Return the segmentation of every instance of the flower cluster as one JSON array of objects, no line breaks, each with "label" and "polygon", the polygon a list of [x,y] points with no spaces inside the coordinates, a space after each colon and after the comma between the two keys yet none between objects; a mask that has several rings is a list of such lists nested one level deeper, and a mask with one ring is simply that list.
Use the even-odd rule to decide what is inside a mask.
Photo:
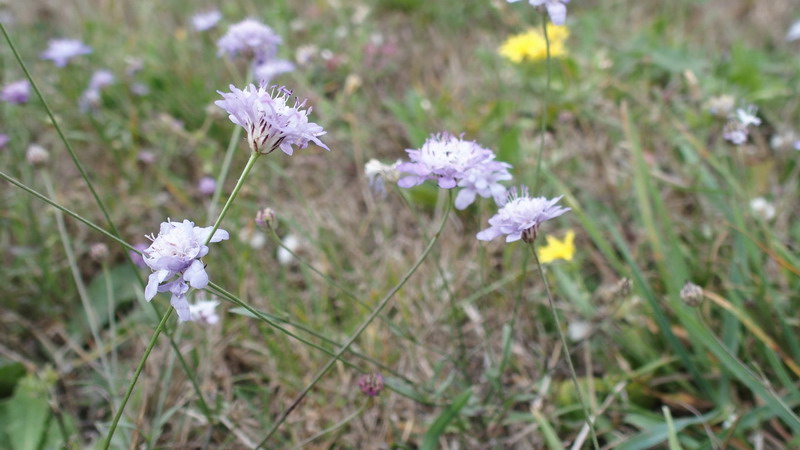
[{"label": "flower cluster", "polygon": [[[536,7],[541,6],[545,7],[552,22],[556,25],[561,25],[565,22],[567,13],[566,4],[570,2],[570,0],[528,0],[529,4]],[[521,0],[506,0],[510,3],[515,3]]]},{"label": "flower cluster", "polygon": [[[539,61],[547,58],[547,43],[543,34],[541,31],[532,29],[524,33],[512,36],[507,39],[499,49],[499,53],[509,60],[515,63],[519,63],[525,60],[532,61]],[[569,29],[565,26],[556,26],[552,27],[548,27],[548,37],[550,44],[550,57],[559,57],[567,54],[565,43],[569,35]]]},{"label": "flower cluster", "polygon": [[208,239],[213,227],[196,227],[193,222],[186,220],[182,222],[170,222],[162,222],[158,236],[148,236],[152,244],[143,251],[144,262],[154,272],[150,275],[145,291],[145,298],[148,302],[159,292],[168,292],[172,293],[171,304],[175,309],[181,321],[192,321],[187,295],[190,287],[201,289],[207,286],[209,279],[201,259],[210,251],[205,241],[218,242],[229,239],[228,232],[220,229],[216,230],[210,240]]},{"label": "flower cluster", "polygon": [[244,128],[248,134],[247,139],[252,152],[267,154],[279,148],[288,155],[292,155],[294,146],[301,149],[307,147],[310,141],[323,148],[330,150],[318,137],[326,134],[322,127],[307,120],[312,108],[304,109],[306,101],[300,102],[295,98],[294,106],[290,105],[291,91],[281,87],[266,88],[263,84],[257,88],[252,84],[242,90],[230,85],[230,93],[218,92],[223,96],[223,100],[219,100],[214,103],[227,111],[232,122]]},{"label": "flower cluster", "polygon": [[276,58],[278,46],[282,43],[282,38],[275,33],[271,28],[254,19],[248,19],[231,26],[225,35],[217,41],[220,56],[225,55],[232,57],[243,55],[252,59],[253,65],[253,74],[256,80],[267,85],[276,75],[293,71],[295,67],[291,62]]},{"label": "flower cluster", "polygon": [[84,44],[80,40],[70,39],[54,39],[49,41],[47,49],[41,54],[41,58],[53,61],[57,67],[65,67],[71,59],[77,56],[92,53],[92,48]]},{"label": "flower cluster", "polygon": [[490,227],[479,232],[476,237],[480,240],[488,241],[502,235],[506,235],[506,242],[512,242],[522,239],[529,244],[536,238],[539,226],[544,222],[557,217],[571,210],[557,205],[562,196],[552,199],[548,199],[544,197],[531,197],[527,188],[523,186],[519,190],[512,188],[506,202],[494,216],[489,219]]},{"label": "flower cluster", "polygon": [[487,198],[492,196],[497,201],[502,200],[507,189],[498,182],[512,178],[509,172],[511,165],[503,162],[496,161],[494,152],[481,146],[473,141],[468,141],[447,133],[440,133],[429,138],[419,150],[411,149],[407,150],[410,161],[399,164],[397,170],[408,175],[398,181],[399,187],[408,188],[422,184],[427,180],[436,180],[440,188],[451,189],[457,186],[462,188],[456,199],[456,208],[463,209],[473,203],[477,195]]},{"label": "flower cluster", "polygon": [[8,84],[0,90],[0,100],[13,104],[22,104],[27,103],[29,99],[31,86],[28,80],[20,80]]},{"label": "flower cluster", "polygon": [[748,139],[750,126],[759,126],[762,120],[756,116],[757,108],[751,105],[746,108],[738,108],[735,113],[730,119],[723,130],[723,138],[736,145],[743,145]]}]

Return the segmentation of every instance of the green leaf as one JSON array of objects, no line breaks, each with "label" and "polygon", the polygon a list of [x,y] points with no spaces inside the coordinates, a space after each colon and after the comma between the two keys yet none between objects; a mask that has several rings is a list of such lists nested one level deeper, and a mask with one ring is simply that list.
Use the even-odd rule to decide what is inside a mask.
[{"label": "green leaf", "polygon": [[47,389],[40,380],[33,376],[28,376],[21,380],[13,396],[0,404],[0,423],[9,439],[12,450],[38,450],[43,442],[50,420],[50,410],[47,398]]},{"label": "green leaf", "polygon": [[433,450],[438,448],[438,443],[440,436],[444,433],[447,426],[459,413],[463,407],[467,404],[473,392],[470,387],[456,397],[451,405],[441,413],[429,428],[423,440],[421,447],[422,450]]},{"label": "green leaf", "polygon": [[[111,268],[105,273],[100,271],[89,285],[87,291],[93,309],[100,327],[104,327],[108,324],[111,305],[116,309],[135,300],[140,285],[138,275],[129,264],[125,263]],[[68,328],[72,336],[88,334],[90,328],[85,314],[75,315]]]},{"label": "green leaf", "polygon": [[14,388],[19,380],[24,376],[26,372],[25,368],[21,363],[0,359],[0,398],[5,398],[10,396],[13,392]]}]

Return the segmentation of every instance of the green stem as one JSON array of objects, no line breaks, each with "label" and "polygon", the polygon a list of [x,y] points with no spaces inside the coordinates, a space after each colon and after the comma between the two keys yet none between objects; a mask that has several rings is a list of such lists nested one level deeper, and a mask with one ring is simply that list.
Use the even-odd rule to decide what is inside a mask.
[{"label": "green stem", "polygon": [[300,403],[311,389],[317,384],[344,352],[346,352],[355,341],[380,313],[397,292],[398,292],[417,270],[430,253],[442,232],[447,221],[451,207],[451,203],[448,203],[447,208],[444,214],[441,222],[436,232],[419,258],[394,288],[382,299],[378,305],[338,351],[334,357],[328,361],[325,365],[316,375],[313,379],[301,392],[276,422],[259,445],[257,447],[263,447],[266,442],[270,439],[289,415]]},{"label": "green stem", "polygon": [[543,103],[540,121],[540,146],[535,177],[533,187],[533,192],[537,191],[539,182],[545,145],[546,123],[546,119],[551,81],[551,54],[550,43],[547,28],[547,20],[546,13],[543,13],[542,20],[543,35],[546,43],[546,89],[543,98]]},{"label": "green stem", "polygon": [[565,336],[561,328],[560,320],[558,314],[544,271],[535,249],[534,243],[530,243],[529,247],[538,268],[539,273],[545,288],[549,304],[554,320],[556,329],[560,338],[564,351],[570,372],[571,378],[584,414],[586,422],[589,428],[595,450],[599,450],[600,448],[590,413],[582,394],[572,360],[570,350]]},{"label": "green stem", "polygon": [[249,173],[252,169],[257,159],[261,154],[256,152],[251,152],[250,157],[235,186],[214,224],[212,229],[204,245],[208,245],[217,229],[218,229],[223,219],[226,215],[229,209],[242,187]]},{"label": "green stem", "polygon": [[164,329],[168,320],[172,314],[173,308],[168,308],[166,312],[163,316],[141,358],[123,399],[114,417],[105,442],[103,448],[107,450],[110,446],[113,436],[126,405],[132,393],[138,379],[152,350],[157,342],[157,338]]}]

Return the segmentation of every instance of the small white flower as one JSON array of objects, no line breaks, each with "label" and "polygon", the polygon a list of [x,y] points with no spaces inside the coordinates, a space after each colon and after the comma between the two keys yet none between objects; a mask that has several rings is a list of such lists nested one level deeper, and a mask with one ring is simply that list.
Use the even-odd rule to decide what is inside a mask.
[{"label": "small white flower", "polygon": [[756,116],[757,111],[757,107],[750,105],[746,108],[738,108],[736,111],[736,117],[740,123],[746,126],[754,125],[758,127],[761,123],[761,119]]},{"label": "small white flower", "polygon": [[291,264],[294,260],[294,255],[293,257],[292,252],[296,253],[299,248],[301,243],[299,238],[294,234],[289,234],[282,240],[283,246],[278,248],[277,256],[278,262],[282,265],[287,265]]},{"label": "small white flower", "polygon": [[403,161],[398,160],[394,163],[389,165],[381,162],[376,159],[371,159],[364,165],[364,171],[369,183],[370,189],[377,194],[384,196],[386,193],[385,182],[394,183],[399,179],[400,174],[396,167]]},{"label": "small white flower", "polygon": [[800,21],[795,21],[790,27],[788,31],[786,36],[786,40],[790,42],[793,41],[800,39]]},{"label": "small white flower", "polygon": [[750,208],[753,213],[762,217],[766,220],[772,220],[776,214],[776,210],[773,204],[769,202],[769,201],[762,197],[758,197],[750,200]]},{"label": "small white flower", "polygon": [[189,311],[192,321],[194,321],[209,325],[213,325],[219,322],[219,317],[216,312],[216,308],[221,302],[214,300],[209,300],[207,301],[199,301],[194,304],[189,304]]}]

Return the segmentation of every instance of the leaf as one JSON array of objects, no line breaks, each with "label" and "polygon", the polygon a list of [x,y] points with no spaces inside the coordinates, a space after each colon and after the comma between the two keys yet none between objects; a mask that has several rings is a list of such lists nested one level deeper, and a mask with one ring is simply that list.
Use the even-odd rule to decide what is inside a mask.
[{"label": "leaf", "polygon": [[47,431],[50,418],[50,409],[48,404],[46,387],[41,386],[42,382],[33,376],[27,376],[18,385],[13,396],[0,404],[0,424],[5,427],[5,432],[14,450],[38,450]]},{"label": "leaf", "polygon": [[[106,273],[102,272],[98,273],[88,286],[87,291],[92,307],[97,318],[98,326],[102,328],[108,324],[111,305],[116,309],[135,300],[140,284],[138,275],[129,264],[125,263],[111,268]],[[70,322],[68,329],[73,336],[87,334],[90,329],[85,314],[74,315],[74,320]]]},{"label": "leaf", "polygon": [[10,396],[13,392],[14,388],[19,380],[24,376],[26,372],[25,368],[21,363],[0,359],[0,398],[5,398]]},{"label": "leaf", "polygon": [[440,436],[444,433],[447,426],[459,413],[463,407],[467,404],[473,392],[470,387],[456,397],[451,405],[441,413],[429,428],[423,440],[421,447],[422,450],[433,450],[438,448],[438,443]]}]

